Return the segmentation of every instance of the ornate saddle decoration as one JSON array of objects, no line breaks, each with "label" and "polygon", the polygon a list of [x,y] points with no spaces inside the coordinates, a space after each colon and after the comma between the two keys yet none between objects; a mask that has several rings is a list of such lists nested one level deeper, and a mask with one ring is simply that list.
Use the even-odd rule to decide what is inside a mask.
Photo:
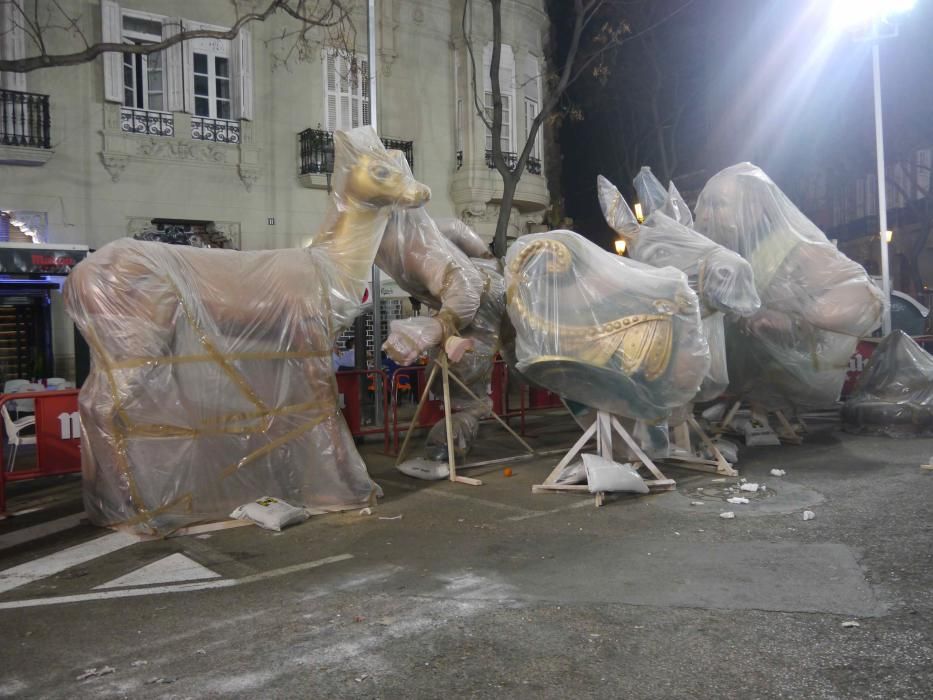
[{"label": "ornate saddle decoration", "polygon": [[669,364],[673,348],[673,316],[681,305],[676,301],[661,299],[654,302],[657,313],[636,314],[609,321],[593,326],[584,326],[557,324],[537,316],[526,305],[518,292],[518,281],[524,277],[526,263],[537,254],[548,254],[550,258],[546,263],[546,272],[557,275],[567,274],[571,268],[571,253],[565,245],[557,241],[544,239],[532,242],[523,249],[510,266],[512,282],[508,290],[509,304],[525,321],[531,329],[557,338],[562,360],[572,359],[602,367],[614,363],[628,376],[641,372],[647,381],[654,381],[663,375]]}]

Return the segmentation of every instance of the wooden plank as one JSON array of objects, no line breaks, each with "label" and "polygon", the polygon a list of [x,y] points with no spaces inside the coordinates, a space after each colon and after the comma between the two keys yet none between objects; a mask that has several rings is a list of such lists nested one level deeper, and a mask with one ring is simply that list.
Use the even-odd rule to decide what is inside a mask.
[{"label": "wooden plank", "polygon": [[415,412],[414,416],[411,420],[409,429],[406,431],[406,435],[395,463],[397,467],[403,460],[407,452],[407,447],[415,426],[432,387],[438,370],[438,366],[436,363],[433,367]]},{"label": "wooden plank", "polygon": [[478,486],[483,485],[483,482],[479,479],[462,476],[455,476],[452,480],[456,482],[469,485]]},{"label": "wooden plank", "polygon": [[442,382],[444,401],[445,423],[448,452],[449,478],[452,481],[457,481],[454,445],[454,440],[452,432],[452,420],[449,381],[449,373],[446,353],[442,351],[440,354],[441,360]]}]

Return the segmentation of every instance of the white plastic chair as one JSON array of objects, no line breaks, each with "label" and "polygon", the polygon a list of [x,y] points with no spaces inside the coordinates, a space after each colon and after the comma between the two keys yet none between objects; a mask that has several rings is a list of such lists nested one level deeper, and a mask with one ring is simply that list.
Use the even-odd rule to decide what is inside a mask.
[{"label": "white plastic chair", "polygon": [[54,377],[46,379],[46,386],[48,390],[62,390],[67,385],[67,380],[63,378]]},{"label": "white plastic chair", "polygon": [[12,471],[15,465],[15,460],[19,445],[36,445],[36,435],[28,435],[24,436],[20,434],[27,427],[35,425],[35,416],[27,416],[14,421],[11,418],[7,409],[7,405],[3,404],[0,408],[5,431],[7,436],[8,446],[13,446],[13,450],[9,454],[7,462],[7,471]]},{"label": "white plastic chair", "polygon": [[[35,410],[35,399],[18,399],[16,402],[16,410],[17,416],[21,413],[29,413],[34,414]],[[41,384],[27,382],[25,385],[18,388],[12,393],[38,392],[47,389]]]},{"label": "white plastic chair", "polygon": [[[25,387],[29,385],[29,381],[24,379],[15,379],[11,380],[7,380],[4,384],[3,393],[8,394],[23,391]],[[10,401],[7,405],[11,407],[18,416],[18,408],[15,401]]]}]

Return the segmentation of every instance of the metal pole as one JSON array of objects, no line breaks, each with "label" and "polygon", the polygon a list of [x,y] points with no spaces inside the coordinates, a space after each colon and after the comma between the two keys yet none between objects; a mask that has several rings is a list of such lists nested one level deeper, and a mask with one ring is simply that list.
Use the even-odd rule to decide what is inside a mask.
[{"label": "metal pole", "polygon": [[880,230],[880,243],[882,284],[884,297],[882,327],[883,336],[887,336],[891,331],[891,313],[890,304],[891,292],[889,272],[887,230],[887,212],[882,113],[879,46],[878,27],[876,22],[874,29],[874,39],[872,47],[873,63],[874,106],[876,141],[877,170],[878,190],[878,210]]},{"label": "metal pole", "polygon": [[[368,0],[367,11],[367,34],[368,74],[366,78],[369,82],[370,118],[372,127],[378,131],[378,117],[376,75],[377,71],[376,56],[376,30],[375,0]],[[380,270],[374,265],[372,269],[373,336],[373,367],[378,370],[382,368],[381,357],[381,349],[383,342],[381,327],[381,287]],[[376,381],[375,402],[375,422],[379,423],[387,418],[382,415],[381,402],[381,389]]]}]

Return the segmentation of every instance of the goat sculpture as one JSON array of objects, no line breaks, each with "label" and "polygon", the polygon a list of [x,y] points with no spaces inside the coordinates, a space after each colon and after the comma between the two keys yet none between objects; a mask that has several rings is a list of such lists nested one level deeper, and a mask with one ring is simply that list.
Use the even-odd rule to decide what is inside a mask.
[{"label": "goat sculpture", "polygon": [[398,166],[370,126],[335,134],[335,177],[330,209],[322,227],[306,249],[245,252],[199,249],[122,239],[105,246],[76,267],[65,287],[66,308],[92,349],[92,371],[80,394],[85,506],[93,522],[161,535],[193,522],[222,518],[243,502],[267,495],[315,508],[337,510],[369,502],[376,490],[337,406],[337,389],[331,365],[332,343],[358,312],[362,293],[392,208],[419,206],[429,199],[431,191]]}]

